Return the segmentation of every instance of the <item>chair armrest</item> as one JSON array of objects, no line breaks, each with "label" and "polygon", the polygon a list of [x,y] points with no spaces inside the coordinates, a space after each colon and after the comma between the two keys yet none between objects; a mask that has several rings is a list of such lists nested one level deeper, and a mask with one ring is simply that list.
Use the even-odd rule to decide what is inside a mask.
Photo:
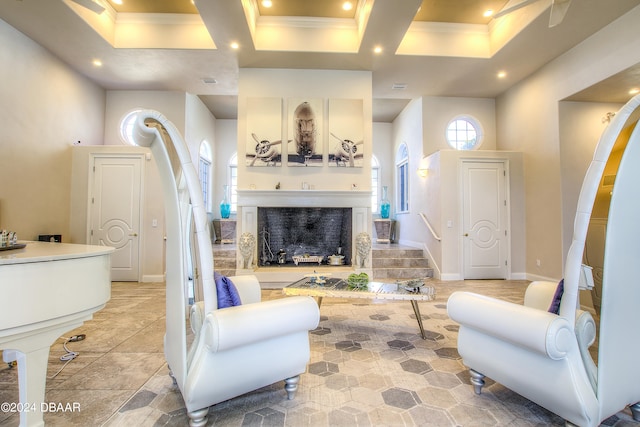
[{"label": "chair armrest", "polygon": [[575,335],[569,323],[563,318],[548,312],[468,292],[454,292],[449,298],[447,306],[449,316],[455,321],[466,327],[528,349],[557,360],[564,358],[570,349],[575,346]]},{"label": "chair armrest", "polygon": [[261,288],[258,280],[255,275],[245,275],[241,276],[230,276],[229,278],[235,286],[237,290],[243,305],[248,304],[256,303],[261,301]]},{"label": "chair armrest", "polygon": [[313,298],[298,296],[268,301],[257,304],[242,305],[213,311],[206,315],[202,330],[207,348],[212,352],[218,352],[227,350],[284,335],[316,329],[319,322],[319,307]]},{"label": "chair armrest", "polygon": [[548,311],[556,291],[558,284],[557,282],[543,281],[534,281],[527,286],[524,298],[524,306],[536,308],[541,310]]}]

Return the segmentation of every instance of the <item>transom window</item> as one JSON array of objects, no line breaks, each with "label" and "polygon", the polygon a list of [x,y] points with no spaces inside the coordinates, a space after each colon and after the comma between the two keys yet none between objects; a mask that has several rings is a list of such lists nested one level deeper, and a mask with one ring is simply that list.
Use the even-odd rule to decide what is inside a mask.
[{"label": "transom window", "polygon": [[482,129],[479,122],[471,116],[462,115],[456,117],[448,123],[446,134],[446,138],[449,145],[456,150],[472,150],[477,148],[482,144],[483,134]]},{"label": "transom window", "polygon": [[211,211],[211,199],[210,195],[211,183],[211,169],[212,159],[210,146],[207,141],[203,141],[200,146],[199,155],[199,167],[198,169],[200,182],[202,190],[205,209],[209,212]]},{"label": "transom window", "polygon": [[234,153],[231,157],[229,161],[228,168],[228,177],[231,206],[231,212],[236,214],[237,210],[237,187],[238,183],[237,176],[237,153]]},{"label": "transom window", "polygon": [[408,149],[405,143],[400,145],[396,154],[396,213],[405,213],[409,211],[409,156]]},{"label": "transom window", "polygon": [[372,194],[371,205],[372,213],[378,213],[378,206],[380,182],[380,166],[376,156],[372,154],[371,161],[371,188]]}]

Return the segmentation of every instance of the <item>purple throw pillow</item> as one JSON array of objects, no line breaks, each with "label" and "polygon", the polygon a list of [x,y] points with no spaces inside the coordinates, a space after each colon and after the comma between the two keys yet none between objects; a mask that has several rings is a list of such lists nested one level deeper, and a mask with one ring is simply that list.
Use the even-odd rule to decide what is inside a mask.
[{"label": "purple throw pillow", "polygon": [[241,300],[237,289],[231,280],[227,277],[216,272],[214,272],[214,279],[216,287],[218,303],[218,309],[242,305]]},{"label": "purple throw pillow", "polygon": [[564,279],[562,279],[558,284],[550,306],[548,310],[548,312],[556,314],[559,314],[560,305],[564,290]]}]

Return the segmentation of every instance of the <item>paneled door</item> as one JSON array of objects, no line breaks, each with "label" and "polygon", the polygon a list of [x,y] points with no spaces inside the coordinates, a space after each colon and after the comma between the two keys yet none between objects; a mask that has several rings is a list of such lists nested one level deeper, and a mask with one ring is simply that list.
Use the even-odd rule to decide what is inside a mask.
[{"label": "paneled door", "polygon": [[121,155],[109,156],[95,155],[93,159],[93,178],[91,188],[90,201],[89,238],[90,244],[111,246],[116,249],[111,258],[112,281],[139,281],[139,263],[142,181],[142,172],[144,159],[142,155]]},{"label": "paneled door", "polygon": [[463,267],[464,279],[507,279],[508,249],[508,203],[506,195],[506,184],[507,180],[504,162],[484,161],[462,162],[463,206]]}]

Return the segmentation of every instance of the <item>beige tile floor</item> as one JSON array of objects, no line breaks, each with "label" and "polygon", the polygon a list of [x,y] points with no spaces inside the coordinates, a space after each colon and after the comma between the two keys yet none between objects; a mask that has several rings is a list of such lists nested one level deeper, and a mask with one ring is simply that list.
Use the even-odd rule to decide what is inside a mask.
[{"label": "beige tile floor", "polygon": [[[437,283],[438,295],[435,302],[420,305],[430,339],[420,339],[411,306],[400,302],[371,302],[356,300],[325,299],[322,306],[320,328],[310,334],[311,356],[308,372],[303,375],[297,397],[292,401],[286,400],[280,383],[214,406],[209,411],[209,425],[241,426],[269,426],[435,425],[467,426],[482,425],[562,425],[562,420],[498,384],[489,382],[480,398],[474,395],[466,371],[455,350],[457,327],[446,317],[446,298],[455,290],[467,289],[521,303],[526,281],[467,281]],[[46,413],[46,426],[139,426],[188,425],[180,393],[173,386],[163,357],[164,311],[164,284],[113,282],[110,302],[82,327],[67,334],[86,334],[86,340],[66,345],[69,349],[79,352],[79,356],[47,383],[46,400],[50,402],[78,403],[81,411],[69,413]],[[17,371],[3,366],[0,370],[0,401],[17,401]],[[53,377],[64,364],[58,358],[65,353],[61,338],[51,348],[48,375]],[[607,421],[606,425],[619,427],[635,425],[628,412],[622,412]],[[0,413],[0,426],[17,426],[18,417]],[[264,289],[263,299],[282,298],[281,290]]]}]

